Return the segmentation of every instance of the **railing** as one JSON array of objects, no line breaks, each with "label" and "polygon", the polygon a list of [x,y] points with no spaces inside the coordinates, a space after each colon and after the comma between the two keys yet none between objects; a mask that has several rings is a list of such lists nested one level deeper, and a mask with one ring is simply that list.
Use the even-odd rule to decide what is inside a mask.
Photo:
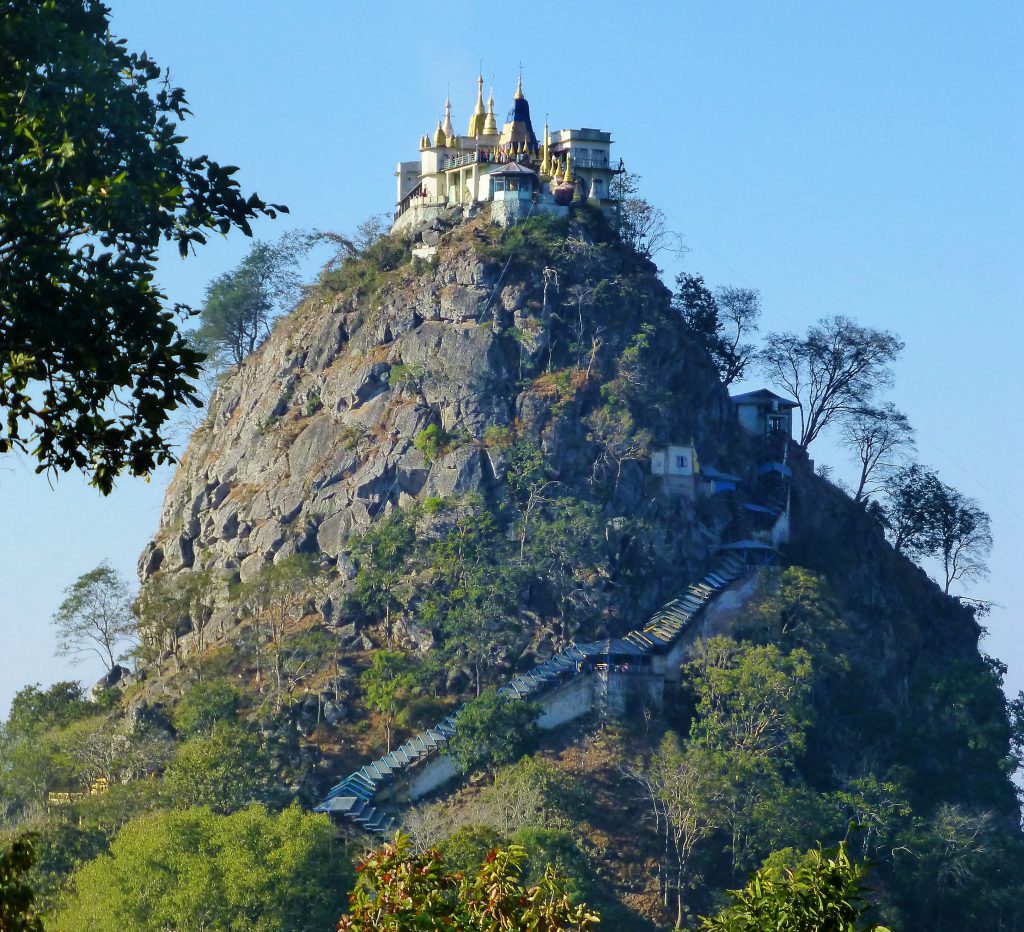
[{"label": "railing", "polygon": [[572,157],[572,166],[576,168],[605,169],[609,168],[609,159],[600,157],[596,158],[591,157],[585,158],[578,158]]},{"label": "railing", "polygon": [[481,161],[479,151],[475,151],[461,156],[445,158],[442,168],[446,170],[473,164]]}]

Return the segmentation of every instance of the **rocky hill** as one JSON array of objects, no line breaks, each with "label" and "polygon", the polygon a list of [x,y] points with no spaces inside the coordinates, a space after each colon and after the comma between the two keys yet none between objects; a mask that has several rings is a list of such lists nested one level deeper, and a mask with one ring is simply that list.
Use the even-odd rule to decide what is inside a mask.
[{"label": "rocky hill", "polygon": [[[168,490],[159,530],[139,560],[143,595],[161,618],[160,591],[205,592],[174,601],[172,624],[152,628],[149,663],[129,690],[133,717],[157,723],[199,676],[224,678],[244,693],[240,708],[275,754],[270,783],[311,805],[338,779],[451,712],[464,699],[580,641],[622,636],[708,571],[716,546],[752,530],[741,494],[686,497],[651,474],[651,452],[691,442],[700,460],[755,486],[761,445],[743,433],[705,347],[686,327],[652,264],[619,240],[601,215],[583,208],[567,220],[536,220],[505,230],[454,216],[431,231],[435,261],[414,260],[408,240],[386,237],[324,275],[251,358],[225,374]],[[687,910],[710,910],[767,855],[787,864],[797,850],[848,834],[862,855],[881,862],[875,896],[892,928],[1021,929],[1024,858],[1012,773],[1024,738],[1019,709],[1004,703],[998,663],[979,655],[976,617],[890,547],[876,518],[814,472],[799,454],[791,460],[792,536],[779,567],[744,578],[742,593],[699,632],[732,638],[695,652],[661,709],[639,708],[621,725],[579,720],[543,747],[535,772],[523,763],[469,786],[410,820],[422,841],[443,841],[454,858],[525,831],[535,848],[572,871],[622,929],[670,923],[670,889]],[[686,867],[666,862],[664,804],[642,803],[665,759],[720,781],[706,791],[707,837]],[[520,823],[509,822],[509,793],[564,785],[565,774],[600,791],[565,808],[535,798]],[[746,747],[734,724],[760,709],[782,737],[768,750]],[[392,685],[391,706],[374,693],[374,683]]]},{"label": "rocky hill", "polygon": [[[246,583],[268,564],[298,553],[312,554],[337,575],[317,606],[328,623],[336,622],[351,572],[346,542],[390,510],[417,501],[478,493],[490,498],[503,496],[505,434],[535,439],[560,484],[600,500],[610,518],[633,514],[649,497],[646,455],[651,444],[694,441],[701,455],[720,460],[736,442],[729,401],[704,352],[683,339],[680,320],[667,312],[668,295],[651,264],[608,240],[599,216],[557,230],[552,222],[504,236],[480,222],[459,225],[444,236],[436,263],[413,261],[405,241],[388,242],[321,283],[242,366],[224,376],[168,490],[159,529],[139,560],[142,583],[184,571],[214,569]],[[661,502],[650,517],[666,579],[647,580],[636,613],[654,606],[704,558],[709,540],[700,540],[694,515]],[[606,386],[629,378],[633,399],[612,411]],[[237,618],[228,607],[217,612],[216,634],[226,635]]]}]

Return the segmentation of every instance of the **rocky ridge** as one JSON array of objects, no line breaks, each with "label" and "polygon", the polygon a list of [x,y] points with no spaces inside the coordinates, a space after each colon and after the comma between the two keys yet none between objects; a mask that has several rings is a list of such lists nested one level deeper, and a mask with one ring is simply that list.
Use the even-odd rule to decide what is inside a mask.
[{"label": "rocky ridge", "polygon": [[[600,452],[584,422],[603,403],[602,388],[616,375],[639,334],[648,333],[643,365],[653,404],[635,414],[631,429],[648,443],[693,439],[704,457],[720,455],[734,429],[730,404],[703,350],[688,345],[653,266],[613,240],[594,222],[539,229],[554,253],[542,263],[535,242],[503,247],[500,234],[480,220],[457,224],[441,236],[436,262],[412,260],[407,242],[387,243],[387,257],[359,260],[371,268],[320,283],[244,365],[225,374],[166,494],[158,532],[139,559],[141,581],[193,569],[210,569],[244,583],[266,566],[297,552],[311,554],[337,573],[316,607],[327,623],[343,623],[339,609],[352,569],[345,552],[347,541],[389,510],[415,501],[474,493],[501,496],[504,467],[502,447],[490,442],[491,432],[511,429],[535,438],[565,484],[593,487]],[[662,516],[660,548],[678,578],[651,588],[649,610],[692,570],[709,547],[694,515],[683,515],[677,502]],[[644,450],[638,448],[619,462],[613,490],[601,493],[609,518],[633,511],[650,490]],[[213,637],[228,635],[238,619],[229,607],[215,615]],[[432,452],[416,440],[431,425],[446,442]]]}]

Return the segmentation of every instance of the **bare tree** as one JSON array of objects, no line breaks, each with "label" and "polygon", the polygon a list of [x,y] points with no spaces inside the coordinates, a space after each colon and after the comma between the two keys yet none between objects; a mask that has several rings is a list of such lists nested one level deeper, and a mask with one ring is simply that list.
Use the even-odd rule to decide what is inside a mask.
[{"label": "bare tree", "polygon": [[84,574],[64,590],[65,598],[52,618],[57,631],[57,655],[77,659],[92,652],[101,659],[109,671],[115,667],[122,648],[131,643],[135,634],[135,626],[131,608],[132,601],[127,583],[105,560],[94,569]]},{"label": "bare tree", "polygon": [[719,807],[711,775],[713,769],[698,750],[682,748],[675,735],[667,733],[649,766],[629,769],[626,773],[642,786],[651,805],[658,832],[664,844],[661,872],[663,901],[667,907],[674,898],[676,910],[675,928],[682,928],[686,910],[684,892],[693,854],[698,844],[719,826]]},{"label": "bare tree", "polygon": [[723,286],[715,290],[715,297],[718,308],[718,317],[721,328],[719,339],[720,348],[717,362],[722,383],[727,386],[742,378],[748,366],[757,353],[754,344],[747,342],[748,338],[758,330],[758,323],[761,313],[760,296],[757,290]]},{"label": "bare tree", "polygon": [[614,177],[610,187],[611,197],[618,202],[619,214],[619,232],[622,239],[641,255],[649,259],[666,250],[670,250],[678,254],[685,252],[682,238],[668,227],[665,214],[640,195],[640,176],[630,172],[622,171]]},{"label": "bare tree", "polygon": [[881,407],[865,406],[855,409],[843,420],[842,443],[855,454],[860,468],[858,483],[854,496],[854,502],[866,502],[869,497],[881,490],[884,482],[898,465],[899,456],[904,451],[914,447],[914,431],[905,415],[897,410],[890,402]]},{"label": "bare tree", "polygon": [[774,382],[785,389],[795,401],[800,414],[801,429],[799,445],[806,449],[827,426],[866,404],[878,388],[892,382],[890,366],[905,345],[892,333],[862,326],[841,315],[822,319],[801,337],[793,333],[770,333],[766,339],[766,347],[757,355],[761,369]]}]

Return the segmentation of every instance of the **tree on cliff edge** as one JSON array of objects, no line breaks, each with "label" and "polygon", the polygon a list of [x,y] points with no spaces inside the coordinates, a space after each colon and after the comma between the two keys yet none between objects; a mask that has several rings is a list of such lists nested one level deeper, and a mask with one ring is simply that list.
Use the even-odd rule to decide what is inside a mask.
[{"label": "tree on cliff edge", "polygon": [[110,493],[115,477],[124,470],[140,476],[174,457],[161,433],[173,409],[192,402],[202,355],[188,346],[179,323],[192,312],[180,305],[170,308],[154,280],[158,247],[173,241],[183,258],[213,230],[225,234],[236,227],[251,236],[250,220],[287,209],[241,193],[233,167],[182,153],[178,123],[189,115],[183,89],[173,87],[146,53],[134,53],[110,33],[109,8],[96,0],[9,0],[0,19],[0,415],[0,453],[16,449],[36,457],[39,471],[82,469],[103,493]]},{"label": "tree on cliff edge", "polygon": [[52,619],[58,634],[57,655],[76,658],[89,653],[95,653],[110,671],[114,668],[121,648],[125,646],[134,638],[136,627],[131,608],[131,598],[127,583],[108,563],[104,562],[94,569],[84,574],[64,590],[65,597]]},{"label": "tree on cliff edge", "polygon": [[891,382],[890,365],[905,346],[893,333],[862,326],[842,315],[823,319],[811,327],[803,337],[790,332],[768,334],[759,360],[762,370],[772,381],[785,389],[796,402],[800,417],[799,445],[806,449],[828,425],[849,415],[866,404],[878,388]]}]

